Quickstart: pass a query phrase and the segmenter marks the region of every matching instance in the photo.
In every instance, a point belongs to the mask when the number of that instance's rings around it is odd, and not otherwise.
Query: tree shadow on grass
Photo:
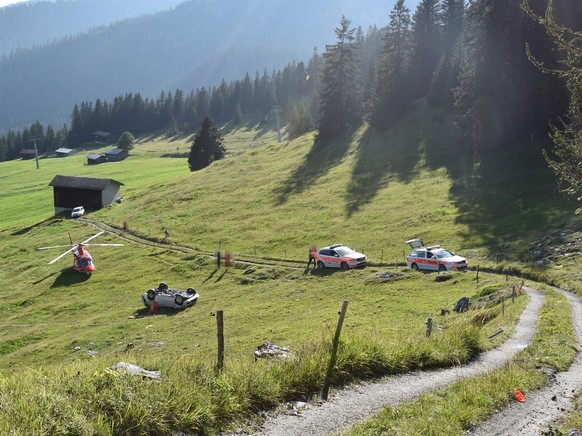
[[[377,135],[370,127],[361,139],[357,154],[356,162],[352,172],[352,176],[347,188],[346,199],[346,213],[349,218],[364,205],[370,203],[381,189],[389,183],[390,176],[395,176],[399,181],[408,182],[413,178],[419,155],[418,134],[402,135],[396,135],[390,130]]]
[[[324,175],[332,168],[340,163],[347,151],[353,138],[353,133],[349,133],[335,140],[325,143],[314,142],[311,149],[302,162],[288,178],[282,182],[280,186],[274,189],[275,199],[276,205],[281,205],[287,201],[291,195],[300,193],[310,186],[318,179]]]
[[[25,234],[36,228],[38,228],[60,223],[63,219],[63,216],[52,216],[34,224],[15,231],[10,234],[13,236],[20,236]]]
[[[479,163],[470,170],[458,171],[453,179],[453,185],[450,192],[451,198],[460,213],[456,223],[468,226],[472,230],[466,237],[468,247],[473,243],[471,234],[482,240],[497,260],[503,260],[513,254],[527,256],[528,242],[542,233],[549,231],[557,225],[563,226],[573,219],[574,204],[558,195],[554,178],[542,156],[541,147],[520,150],[507,147],[482,157]],[[528,257],[521,257],[522,262]]]

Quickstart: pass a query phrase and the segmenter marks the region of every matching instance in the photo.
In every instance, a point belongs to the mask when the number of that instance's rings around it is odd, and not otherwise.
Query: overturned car
[[[150,289],[142,295],[142,300],[145,306],[151,309],[154,307],[161,308],[184,309],[195,304],[198,299],[199,295],[194,288],[191,287],[184,291],[179,289],[169,288],[166,283],[162,282],[155,288]]]

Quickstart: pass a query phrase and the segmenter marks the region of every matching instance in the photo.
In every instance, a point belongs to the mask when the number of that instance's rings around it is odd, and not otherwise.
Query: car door
[[[331,254],[331,250],[323,249],[319,252],[320,261],[321,260],[322,261],[325,267],[329,267],[331,264],[331,259],[332,255]]]
[[[428,269],[426,255],[426,251],[422,250],[418,250],[417,252],[416,250],[416,258],[414,261],[417,265],[419,269]]]
[[[427,256],[425,264],[426,269],[439,271],[439,260],[435,254],[430,251],[427,251]]]
[[[336,250],[331,250],[330,263],[330,267],[339,268],[340,268],[341,258],[340,254],[335,251]]]

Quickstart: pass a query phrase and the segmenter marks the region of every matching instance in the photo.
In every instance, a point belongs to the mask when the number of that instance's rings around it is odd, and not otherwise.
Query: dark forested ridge
[[[147,14],[151,14],[168,9],[180,3],[184,0],[87,0],[76,1],[64,0],[48,1],[41,1],[20,3],[0,8],[0,57],[7,55],[14,51],[45,45],[49,42],[68,36],[76,35],[91,28],[112,23],[116,21]]]
[[[558,68],[561,54],[554,49],[544,27],[526,14],[518,1],[482,0],[421,0],[413,11],[401,0],[383,11],[384,22],[365,29],[343,14],[325,31],[336,35],[320,50],[312,48],[307,62],[287,60],[283,67],[258,69],[244,68],[254,61],[274,62],[274,47],[284,47],[288,36],[294,29],[296,45],[287,45],[295,50],[310,39],[297,29],[314,26],[320,15],[303,12],[301,27],[291,14],[277,26],[253,27],[251,23],[262,23],[274,18],[275,9],[257,8],[262,0],[247,3],[222,1],[202,13],[208,0],[186,2],[170,12],[129,21],[38,50],[37,56],[64,75],[72,72],[52,61],[67,47],[71,56],[105,59],[85,72],[79,64],[60,94],[69,94],[72,102],[63,116],[67,124],[53,128],[37,121],[30,128],[0,136],[0,160],[11,159],[36,136],[43,152],[65,144],[75,147],[91,139],[94,130],[140,133],[162,128],[171,135],[182,132],[194,133],[204,118],[237,124],[251,116],[266,116],[278,105],[291,138],[316,127],[318,142],[322,147],[367,121],[379,133],[396,124],[419,100],[453,117],[462,137],[457,156],[467,158],[467,169],[475,162],[496,161],[498,151],[511,152],[520,159],[524,155],[541,157],[541,149],[548,145],[549,122],[556,122],[567,112],[569,97],[564,80],[541,72],[526,56],[526,42],[540,63]],[[1,99],[3,110],[14,114],[17,107],[30,108],[30,101],[47,104],[47,110],[54,110],[54,94],[35,73],[29,73],[38,87],[33,90],[17,87],[17,77],[3,72],[1,82],[11,82],[18,95],[10,107]],[[133,52],[134,66],[145,74],[115,81],[113,75],[121,63],[128,64],[120,53],[115,57],[99,44],[105,38]],[[582,4],[577,0],[555,0],[555,19],[576,29],[582,21]],[[92,89],[96,96],[81,100],[88,79],[107,83],[109,91],[121,89],[111,97]],[[184,39],[191,38],[190,28],[203,28],[208,38],[196,45],[188,45]],[[23,70],[34,50],[24,56],[14,56],[0,66],[21,64]],[[538,13],[543,13],[549,0],[530,0],[530,6]],[[212,14],[221,17],[229,32],[212,27]],[[234,78],[217,80],[218,71],[231,71]],[[206,82],[214,75],[216,85],[195,85],[202,76]],[[248,47],[228,43],[235,36],[248,42]],[[152,77],[167,77],[165,84],[154,81]],[[79,54],[80,43],[86,44],[89,49]],[[235,19],[222,10],[229,6]],[[186,58],[189,68],[178,67]],[[177,30],[170,32],[167,23],[172,23]],[[156,55],[163,62],[151,62]],[[151,98],[153,82],[157,90]],[[178,71],[180,76],[164,74]],[[167,31],[159,30],[162,21]],[[277,54],[291,53],[282,49]]]
[[[234,80],[259,71],[281,68],[293,60],[307,60],[315,46],[322,47],[333,39],[333,28],[343,12],[364,29],[379,19],[389,3],[385,0],[363,0],[358,3],[346,0],[311,1],[307,0],[189,0],[170,10],[117,22],[106,26],[96,27],[82,34],[67,35],[48,44],[14,52],[0,61],[0,131],[23,127],[38,120],[43,123],[61,124],[68,121],[73,105],[86,100],[111,99],[120,94],[140,92],[144,97],[157,97],[161,91],[180,87],[187,92],[198,87],[218,85],[222,79]],[[66,3],[94,3],[90,0],[76,0],[71,2],[57,2],[54,7],[64,8]],[[41,4],[32,4],[29,9],[48,7]]]

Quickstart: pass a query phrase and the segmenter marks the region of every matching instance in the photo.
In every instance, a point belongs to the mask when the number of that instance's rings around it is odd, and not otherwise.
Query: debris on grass
[[[146,370],[136,365],[128,363],[122,362],[118,362],[110,368],[111,370],[135,376],[139,376],[156,380],[160,380],[161,375],[161,371],[156,371]]]
[[[255,360],[267,358],[284,359],[290,359],[294,360],[296,358],[294,354],[290,352],[287,347],[283,347],[273,344],[269,341],[265,341],[265,342],[257,347],[254,352]]]

